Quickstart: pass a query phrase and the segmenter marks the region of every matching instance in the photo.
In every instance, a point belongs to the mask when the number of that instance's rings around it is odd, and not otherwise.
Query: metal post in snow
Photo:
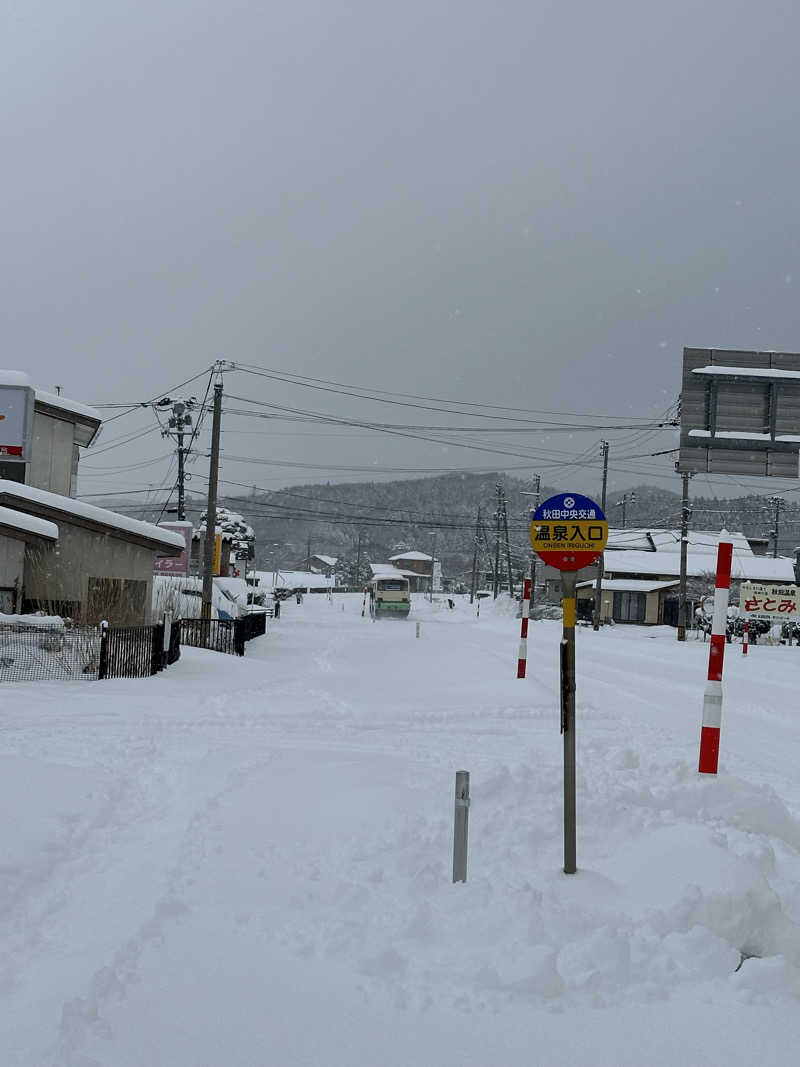
[[[731,567],[733,545],[728,539],[727,531],[722,531],[718,549],[711,640],[707,681],[704,695],[699,764],[699,773],[717,774],[718,766],[722,703],[722,677],[726,636]]]
[[[98,672],[98,679],[102,680],[107,677],[108,667],[108,653],[109,625],[107,621],[103,620],[100,625],[100,642]]]
[[[517,674],[517,679],[524,679],[526,675],[527,649],[527,640],[529,616],[529,606],[531,586],[531,579],[525,579],[524,581],[521,605],[522,609],[521,630],[521,636],[519,650]]]
[[[167,667],[168,662],[168,657],[171,635],[172,611],[165,611],[163,618],[163,631],[162,654],[161,658],[162,664],[162,669]]]
[[[417,621],[416,624],[416,638],[420,638],[420,631],[421,625],[419,621]]]
[[[469,781],[470,775],[468,771],[457,771],[455,782],[454,835],[453,862],[453,883],[460,882],[466,882],[467,878],[468,820],[470,802],[469,791]]]
[[[744,625],[743,639],[742,646],[742,651],[743,655],[748,655],[749,631],[749,621],[746,621]]]
[[[561,731],[563,735],[564,791],[564,871],[568,875],[576,872],[576,759],[575,730],[575,630],[576,614],[576,573],[563,571],[561,576],[562,594],[563,634],[561,644]]]

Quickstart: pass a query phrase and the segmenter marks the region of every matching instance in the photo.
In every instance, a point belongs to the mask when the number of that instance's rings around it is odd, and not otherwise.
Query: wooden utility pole
[[[493,599],[497,599],[499,593],[500,579],[500,524],[501,520],[500,503],[502,488],[499,483],[496,485],[497,501],[494,515],[495,521],[495,543],[494,564],[493,587]]]
[[[529,599],[529,618],[533,620],[533,612],[535,597],[536,569],[537,563],[537,555],[535,551],[531,552],[531,581]],[[533,476],[533,493],[523,492],[522,496],[532,496],[534,501],[533,507],[530,511],[531,517],[539,506],[541,493],[541,476],[537,474]]]
[[[362,533],[359,529],[358,535],[357,550],[356,572],[355,577],[355,584],[357,588],[360,587],[361,559]]]
[[[507,514],[507,504],[504,491],[503,490],[502,505],[502,512],[504,532],[509,590],[509,597],[514,598],[514,587],[512,569],[512,565]]]
[[[204,562],[201,619],[208,620],[212,619],[213,578],[216,532],[216,522],[222,402],[223,384],[221,378],[221,368],[218,367],[218,379],[214,387],[212,435],[206,515],[206,530],[204,542]]]
[[[602,577],[604,569],[604,557],[602,553],[597,563],[597,573],[595,589],[595,599],[593,623],[593,629],[598,632],[600,625],[602,598]],[[603,470],[601,504],[601,509],[605,515],[606,508],[609,445],[607,441],[601,441],[601,452],[603,459]]]
[[[431,560],[430,591],[429,599],[432,604],[433,600],[434,572],[436,549],[437,530],[431,531],[433,538]]]
[[[476,591],[477,575],[478,551],[479,540],[481,521],[481,510],[479,506],[477,514],[474,541],[474,546],[472,567],[470,597],[470,604],[473,604]]]
[[[690,510],[689,503],[689,473],[684,471],[681,475],[682,481],[681,528],[679,590],[678,641],[686,641],[687,617],[687,565]]]
[[[775,508],[774,517],[774,528],[770,531],[770,535],[773,541],[773,558],[777,558],[780,527],[781,510],[785,502],[783,498],[778,496],[774,496],[770,498],[769,503]]]

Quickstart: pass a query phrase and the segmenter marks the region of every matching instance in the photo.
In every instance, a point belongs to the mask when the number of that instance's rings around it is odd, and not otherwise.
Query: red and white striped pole
[[[524,679],[526,675],[527,649],[527,639],[529,615],[531,580],[525,578],[523,584],[522,603],[521,638],[520,642],[517,675],[517,679]]]
[[[742,651],[743,655],[747,655],[748,651],[749,635],[749,621],[745,621],[744,628],[743,636]]]
[[[727,614],[733,545],[727,538],[727,531],[722,531],[718,550],[712,627],[707,682],[704,694],[699,763],[699,773],[717,774],[718,765],[722,704],[722,679],[727,623]]]

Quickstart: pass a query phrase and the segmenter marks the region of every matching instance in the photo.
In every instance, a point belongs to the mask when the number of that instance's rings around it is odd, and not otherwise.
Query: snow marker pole
[[[523,679],[526,677],[527,643],[530,601],[531,579],[524,579],[523,590],[521,604],[522,609],[521,630],[521,636],[519,650],[517,674],[517,679]]]
[[[746,621],[744,625],[743,642],[742,647],[742,651],[743,655],[748,655],[749,631],[749,621]]]
[[[704,695],[699,764],[699,773],[716,774],[718,769],[718,761],[721,724],[722,700],[722,679],[727,622],[727,614],[733,545],[728,538],[727,530],[722,532],[718,550],[711,639],[707,682]]]
[[[366,604],[367,600],[367,588],[365,587],[363,600],[362,604],[362,608],[361,617],[365,617]]]

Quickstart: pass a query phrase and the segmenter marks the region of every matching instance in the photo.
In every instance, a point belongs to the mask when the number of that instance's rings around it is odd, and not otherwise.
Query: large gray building
[[[140,623],[149,622],[154,562],[157,555],[180,555],[183,540],[171,531],[75,500],[80,450],[96,441],[102,421],[98,413],[85,405],[36,390],[29,455],[26,462],[12,457],[0,457],[0,612],[8,614],[43,610],[85,622]]]

